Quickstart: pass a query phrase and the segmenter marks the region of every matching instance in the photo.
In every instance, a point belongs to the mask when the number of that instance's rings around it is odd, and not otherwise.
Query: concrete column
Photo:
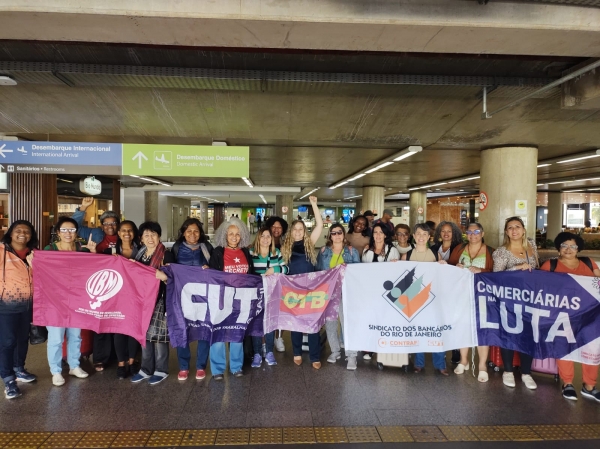
[[[159,204],[158,206],[159,199],[159,193],[156,191],[144,191],[144,221],[153,221],[158,222],[159,218]]]
[[[358,198],[356,199],[355,212],[355,216],[360,214],[361,211],[364,211],[362,204],[363,204],[362,198]]]
[[[504,147],[481,151],[480,191],[486,193],[488,202],[486,208],[479,213],[479,221],[484,227],[486,244],[497,248],[503,241],[505,219],[513,216],[520,216],[524,221],[528,237],[535,238],[536,222],[537,163],[538,151],[536,147]],[[520,210],[520,206],[525,206],[527,211]]]
[[[548,195],[547,237],[547,239],[554,240],[558,233],[562,231],[563,214],[562,193],[560,192],[549,192]]]
[[[418,223],[423,223],[426,221],[427,205],[427,191],[418,190],[410,193],[409,200],[409,224],[412,232],[414,225]]]
[[[208,233],[209,220],[208,219],[208,205],[209,205],[207,201],[200,201],[199,205],[200,213],[200,220],[203,225],[203,229],[205,233]]]
[[[293,195],[276,195],[276,201],[275,206],[274,215],[282,218],[290,224],[295,218],[293,214]],[[312,211],[309,207],[309,215],[312,215]]]
[[[370,186],[366,187],[363,187],[363,192],[362,203],[363,211],[370,210],[377,214],[376,219],[381,218],[382,213],[384,209],[384,192],[385,190],[383,186]]]

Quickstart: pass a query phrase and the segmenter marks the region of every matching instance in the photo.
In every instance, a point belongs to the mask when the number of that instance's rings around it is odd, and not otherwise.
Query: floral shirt
[[[526,255],[522,258],[517,257],[509,250],[503,246],[498,247],[493,253],[494,267],[493,272],[505,271],[513,271],[518,270],[517,266],[525,263],[529,263],[533,269],[539,268],[537,247],[534,240],[528,237],[527,241],[532,250],[533,255],[531,256]]]

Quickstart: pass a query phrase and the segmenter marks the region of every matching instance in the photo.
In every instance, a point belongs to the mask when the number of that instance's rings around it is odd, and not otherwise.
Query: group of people
[[[444,221],[433,230],[425,223],[416,224],[412,230],[405,224],[392,225],[392,210],[385,209],[381,220],[375,220],[371,210],[354,217],[347,232],[342,223],[329,226],[325,247],[317,248],[316,244],[323,231],[323,221],[317,207],[317,198],[311,195],[310,200],[316,223],[310,235],[303,220],[296,219],[290,224],[278,217],[270,217],[258,231],[252,243],[248,227],[238,218],[232,217],[218,228],[212,246],[197,218],[188,218],[181,226],[178,238],[170,251],[161,242],[161,226],[150,221],[137,226],[129,220],[121,221],[117,214],[107,211],[100,218],[101,228],[93,229],[82,226],[85,210],[94,200],[85,198],[80,209],[71,217],[61,217],[55,225],[58,240],[43,249],[58,251],[78,251],[119,255],[155,268],[157,278],[162,281],[157,298],[151,298],[155,305],[152,321],[147,333],[139,368],[135,365],[140,344],[129,336],[117,334],[95,334],[93,345],[93,360],[95,371],[103,371],[114,347],[118,362],[117,375],[121,380],[130,376],[133,383],[145,381],[152,385],[160,383],[168,377],[169,344],[164,305],[167,276],[158,268],[173,263],[237,273],[269,276],[275,273],[292,275],[330,269],[342,264],[404,261],[446,263],[472,272],[530,270],[540,268],[535,242],[527,237],[523,221],[518,217],[509,217],[505,223],[503,245],[495,250],[484,243],[484,229],[480,223],[471,223],[466,230],[467,242],[463,242],[463,233],[455,223]],[[38,246],[37,234],[30,222],[18,220],[11,225],[0,244],[0,255],[3,266],[3,293],[0,302],[0,374],[5,385],[5,396],[10,399],[21,395],[17,382],[32,382],[37,378],[25,369],[33,300],[32,275],[33,250]],[[229,343],[229,361],[226,357],[226,342],[197,341],[195,379],[204,379],[209,358],[213,380],[223,380],[227,366],[234,377],[243,377],[244,343]],[[83,379],[89,375],[79,365],[81,341],[81,330],[48,327],[47,355],[54,386],[66,383],[62,375],[63,343],[66,335],[66,358],[70,375]],[[592,260],[576,257],[584,243],[579,236],[564,232],[555,238],[558,258],[543,264],[540,269],[587,276],[600,276],[600,270]],[[286,351],[280,331],[252,338],[252,368],[277,364],[273,351]],[[331,352],[326,361],[335,364],[341,357],[343,345],[343,307],[340,303],[341,339],[338,320],[326,322],[325,328]],[[574,373],[573,362],[560,360],[558,366],[563,383],[563,396],[568,399],[578,399],[573,383]],[[600,392],[595,388],[598,366],[584,365],[582,395],[600,401]],[[321,369],[321,339],[319,333],[308,334],[308,359],[314,369]],[[509,387],[515,387],[512,349],[500,349],[504,366],[503,383]],[[191,351],[189,346],[177,349],[180,382],[190,375]],[[521,379],[528,389],[538,388],[531,374],[532,357],[520,353]],[[303,333],[291,331],[293,361],[297,366],[303,363]],[[478,381],[489,381],[487,370],[488,347],[479,347]],[[469,370],[468,347],[459,350],[455,372],[458,376]],[[432,353],[434,369],[447,377],[446,354]],[[357,351],[346,350],[347,370],[357,370]],[[417,353],[413,358],[414,372],[421,373],[425,365],[425,353]],[[362,356],[368,360],[373,355],[366,352]]]

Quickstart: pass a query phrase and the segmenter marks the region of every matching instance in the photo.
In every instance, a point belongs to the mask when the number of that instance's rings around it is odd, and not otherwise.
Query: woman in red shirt
[[[554,241],[556,249],[560,252],[558,259],[547,260],[542,266],[541,270],[572,274],[583,276],[593,276],[600,277],[600,271],[596,263],[592,260],[586,257],[578,257],[577,253],[584,248],[584,241],[580,236],[567,232],[562,232],[557,235]],[[557,360],[559,374],[563,382],[562,395],[567,399],[577,401],[577,393],[572,383],[574,376],[574,362],[565,360]],[[595,388],[598,372],[598,366],[592,365],[582,364],[583,382],[581,393],[583,396],[600,402],[600,392]]]

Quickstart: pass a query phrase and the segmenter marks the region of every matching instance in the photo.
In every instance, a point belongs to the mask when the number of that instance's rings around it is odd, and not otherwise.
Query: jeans
[[[505,372],[513,372],[513,364],[514,350],[512,350],[501,348],[501,354],[503,362]],[[520,368],[521,374],[529,375],[531,373],[531,369],[533,357],[527,354],[519,353],[520,363]]]
[[[138,341],[131,337],[123,334],[114,334],[114,340],[115,350],[117,357],[118,362],[126,362],[130,359],[135,359],[140,345]]]
[[[169,345],[168,343],[161,343],[153,342],[146,340],[146,348],[142,348],[142,356],[141,369],[146,375],[150,376],[155,374],[157,375],[166,376],[168,373]]]
[[[207,365],[210,347],[210,342],[203,340],[197,341],[197,347],[196,370],[205,370]],[[177,348],[177,354],[179,366],[179,369],[182,370],[188,371],[190,363],[191,357],[190,345],[188,343],[185,348]]]
[[[14,368],[24,369],[25,361],[27,354],[29,342],[29,335],[31,319],[31,310],[27,310],[19,313],[0,313],[0,376],[5,383],[15,379]]]
[[[102,334],[94,333],[93,352],[93,360],[94,364],[102,363],[103,365],[107,365],[111,356],[113,340],[113,333],[104,333]]]
[[[273,352],[274,348],[275,331],[265,334],[264,337],[265,339],[266,353]],[[254,354],[258,354],[262,355],[262,337],[252,337],[253,348]]]
[[[320,361],[320,354],[321,350],[320,343],[320,333],[308,333],[309,358],[312,363]],[[294,356],[302,356],[302,348],[303,332],[297,332],[291,331],[291,338]]]
[[[435,352],[437,353],[432,353],[433,363],[435,369],[446,369],[446,360],[445,356],[446,356],[445,352]],[[414,360],[414,366],[419,368],[423,368],[425,364],[425,353],[416,353]]]
[[[47,326],[48,333],[47,350],[47,357],[52,375],[62,373],[62,352],[63,343],[66,333],[67,343],[67,362],[71,370],[77,368],[80,364],[79,360],[81,355],[80,349],[81,345],[81,330],[74,328],[66,328]]]
[[[217,374],[222,374],[225,372],[227,363],[226,358],[226,343],[222,342],[215,342],[210,347],[210,354],[211,372],[213,376]],[[243,343],[229,343],[229,364],[231,373],[235,373],[242,370],[244,358]]]

